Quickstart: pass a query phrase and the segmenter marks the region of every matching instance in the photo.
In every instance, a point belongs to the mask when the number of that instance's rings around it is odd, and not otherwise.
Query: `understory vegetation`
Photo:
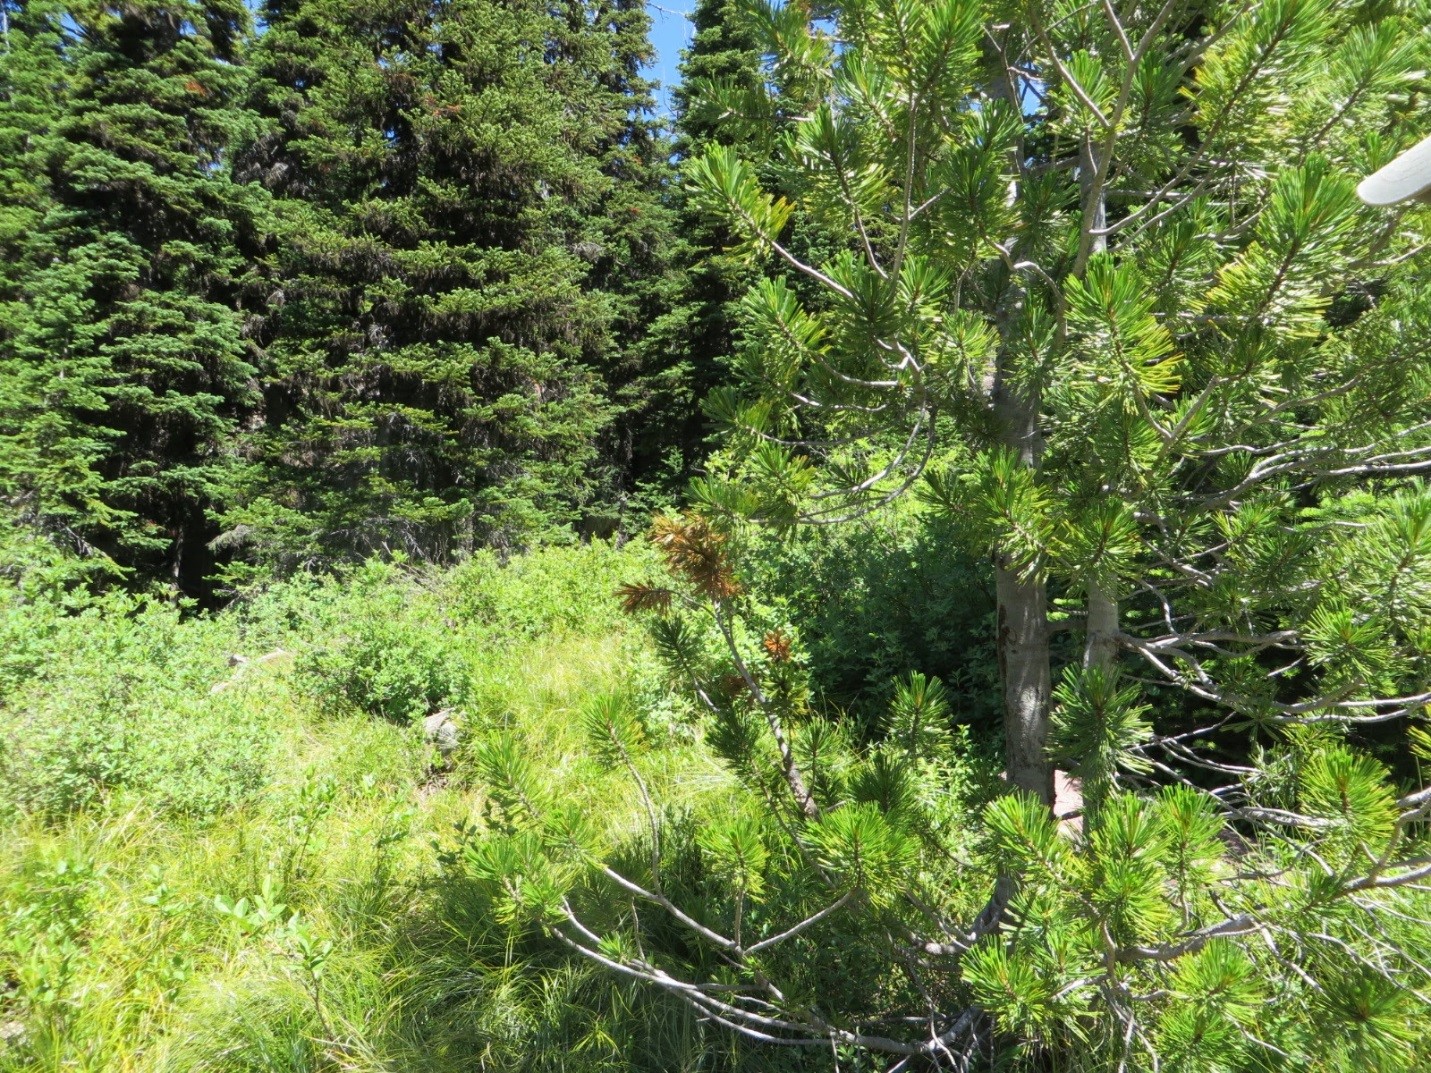
[[[550,548],[504,567],[482,557],[444,574],[373,563],[345,575],[278,586],[209,619],[184,619],[174,607],[115,597],[70,615],[51,602],[11,600],[5,611],[7,687],[3,716],[5,825],[0,858],[1,1069],[216,1070],[622,1068],[644,1047],[659,1069],[685,1049],[694,1068],[700,1035],[689,1016],[645,994],[513,937],[451,863],[467,831],[482,829],[485,797],[473,778],[474,758],[497,727],[520,733],[530,763],[551,769],[576,799],[618,828],[632,819],[623,792],[582,756],[573,714],[599,693],[641,697],[663,742],[660,777],[690,784],[689,797],[721,792],[722,778],[670,713],[661,714],[649,657],[616,619],[614,580],[647,567],[642,546]],[[460,728],[460,746],[448,757],[424,742],[421,716],[447,706]]]
[[[1070,869],[1096,901],[1100,884],[1124,884],[1137,912],[1176,929],[1194,905],[1149,905],[1103,855],[1124,853],[1189,899],[1224,870],[1228,846],[1250,864],[1258,853],[1176,791],[1143,820],[1131,808],[1074,858],[1078,834],[1048,828],[1004,789],[989,610],[970,598],[987,568],[958,556],[925,557],[920,550],[948,537],[937,518],[888,510],[856,530],[819,530],[781,541],[748,530],[736,546],[673,518],[652,541],[543,547],[504,563],[487,554],[443,570],[384,561],[250,591],[223,612],[202,617],[136,596],[79,598],[45,586],[43,569],[20,573],[6,592],[0,743],[0,1070],[777,1070],[885,1067],[847,1044],[819,1053],[770,1047],[728,1031],[664,988],[610,970],[616,960],[664,957],[722,978],[720,966],[683,937],[681,919],[758,936],[823,899],[822,871],[840,908],[761,957],[793,1000],[818,1009],[871,1010],[901,1001],[876,921],[895,927],[906,894],[970,915],[983,903],[987,861],[1023,858],[1027,876]],[[1307,987],[1290,977],[1270,1018],[1265,987],[1234,947],[1214,944],[1170,981],[1162,1047],[1250,1055],[1237,1041],[1247,1031],[1294,1060],[1226,1068],[1414,1069],[1430,1059],[1427,1013],[1414,990],[1373,989],[1374,1005],[1360,1006],[1370,978],[1336,981],[1336,944],[1360,927],[1357,910],[1328,914],[1309,950]],[[791,724],[795,753],[826,816],[788,843],[793,823],[751,717],[717,699],[713,715],[675,665],[686,658],[712,689],[734,690],[719,634],[701,625],[700,587],[758,583],[741,595],[736,642]],[[1317,758],[1356,765],[1331,736],[1292,737],[1267,761],[1259,792],[1292,808],[1303,793],[1332,792]],[[962,978],[990,1002],[1039,981],[996,953],[966,963]],[[1382,939],[1413,961],[1431,958],[1426,931],[1413,921],[1431,907],[1412,889]],[[921,612],[965,597],[969,624],[950,649],[918,642]],[[607,964],[574,953],[561,928],[543,924],[550,899],[572,906]],[[637,622],[683,584],[697,599],[690,613]],[[872,541],[902,563],[899,585],[883,570],[859,571]],[[1077,1021],[1031,1028],[1049,1043],[1077,1049]],[[634,876],[657,891],[611,898],[612,876]],[[798,621],[843,623],[807,647]],[[942,680],[891,654],[906,650],[942,669]],[[1335,1019],[1337,1033],[1308,1034],[1318,1018]],[[456,726],[455,741],[433,735],[434,720]],[[719,554],[692,562],[707,537]]]
[[[709,1028],[682,1002],[583,961],[499,911],[500,898],[473,873],[501,811],[485,779],[513,762],[604,829],[612,845],[639,843],[647,821],[625,778],[595,753],[584,719],[595,706],[618,704],[641,716],[643,777],[671,811],[674,838],[693,841],[701,817],[750,806],[749,798],[712,749],[688,702],[670,686],[647,637],[620,612],[617,585],[660,575],[650,544],[548,546],[505,563],[484,555],[444,571],[373,561],[343,573],[258,589],[216,616],[192,617],[166,602],[114,595],[86,602],[45,590],[43,569],[28,570],[5,592],[0,735],[0,1070],[537,1070],[785,1068],[785,1059]],[[837,593],[802,584],[812,566],[850,564],[871,539],[916,551],[922,528],[893,517],[861,534],[768,546],[790,603],[832,618],[842,597],[854,602],[821,672],[832,702],[859,707],[897,670],[890,656],[916,622],[886,578],[845,577]],[[448,710],[459,734],[452,752],[424,740],[423,717]],[[954,599],[953,578],[917,568],[905,576],[932,600]],[[968,769],[965,790],[986,792],[998,763],[985,741],[985,761]],[[989,703],[971,689],[970,711]]]

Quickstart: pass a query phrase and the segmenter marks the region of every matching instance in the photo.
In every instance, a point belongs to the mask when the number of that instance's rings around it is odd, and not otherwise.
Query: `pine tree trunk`
[[[1046,755],[1051,687],[1051,677],[1046,585],[1041,576],[1021,579],[1018,565],[996,558],[996,584],[998,624],[997,649],[1003,687],[1006,752],[1006,778],[1011,786],[1033,793],[1051,806],[1053,798],[1053,769]],[[1001,346],[991,391],[1003,445],[1015,452],[1026,467],[1037,469],[1043,450],[1038,397],[1020,388],[1011,368],[1016,348]],[[1015,277],[1006,292],[998,315],[1001,333],[1007,337],[1022,308],[1025,293]]]
[[[1003,692],[1007,782],[1012,787],[1032,793],[1051,806],[1053,801],[1053,770],[1045,752],[1049,728],[1051,685],[1050,646],[1046,585],[1042,577],[1020,578],[1018,567],[999,556],[996,560],[997,650]],[[1026,292],[1017,272],[1010,274],[994,314],[1002,340],[990,380],[985,383],[995,413],[1002,445],[1016,452],[1024,465],[1034,470],[1039,466],[1044,445],[1039,422],[1040,400],[1036,392],[1020,385],[1014,366],[1019,348],[1009,343],[1024,312]],[[991,82],[990,93],[1016,108],[1020,107],[1002,71]],[[1012,891],[1012,879],[1003,876],[992,904],[1003,907]],[[1011,237],[1008,248],[1016,251],[1019,239]]]
[[[1083,663],[1084,668],[1110,669],[1113,665],[1117,650],[1118,618],[1119,613],[1117,602],[1107,590],[1097,585],[1090,585],[1087,594],[1087,614]]]
[[[1046,587],[1042,579],[1021,580],[1016,572],[999,563],[995,571],[998,606],[998,653],[1004,693],[1004,725],[1006,744],[1006,777],[1011,786],[1037,794],[1046,804],[1053,801],[1052,768],[1045,751],[1048,730],[1051,679]]]
[[[1107,252],[1107,239],[1104,233],[1107,217],[1105,188],[1099,180],[1100,160],[1091,139],[1085,138],[1080,151],[1079,179],[1084,211],[1084,228],[1074,274],[1081,276],[1091,256]],[[1116,656],[1118,627],[1118,608],[1115,598],[1108,590],[1097,584],[1090,584],[1087,593],[1087,612],[1083,668],[1111,669]]]

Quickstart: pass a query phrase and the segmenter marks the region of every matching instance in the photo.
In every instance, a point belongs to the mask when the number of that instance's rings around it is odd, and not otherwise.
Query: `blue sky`
[[[689,45],[692,33],[691,26],[685,15],[694,9],[695,0],[662,0],[658,3],[648,0],[647,8],[651,18],[651,37],[658,56],[647,73],[660,81],[661,87],[658,93],[658,106],[663,113],[669,111],[669,91],[678,82],[678,68],[681,50]]]

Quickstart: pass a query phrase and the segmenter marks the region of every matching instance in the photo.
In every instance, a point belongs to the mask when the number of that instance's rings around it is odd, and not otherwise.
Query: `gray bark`
[[[1038,575],[1021,579],[1018,566],[1001,558],[995,563],[998,625],[997,649],[1003,687],[1007,782],[1013,787],[1033,793],[1049,805],[1053,799],[1053,768],[1046,755],[1051,687],[1048,610],[1045,580]],[[1024,465],[1037,469],[1044,443],[1039,426],[1039,399],[1012,384],[1010,347],[1000,351],[993,389],[994,407],[1004,445],[1016,452]],[[1025,292],[1014,278],[997,315],[1005,335],[1021,311]]]
[[[1010,786],[1029,791],[1047,803],[1053,802],[1053,767],[1044,751],[1049,731],[1049,604],[1042,579],[1020,580],[1016,572],[1001,564],[995,575],[999,595],[999,670],[1003,677],[1003,733],[1005,737],[1005,769]]]
[[[1079,179],[1084,206],[1085,229],[1075,273],[1081,275],[1089,257],[1107,251],[1107,237],[1100,233],[1106,226],[1106,189],[1098,180],[1099,162],[1091,139],[1085,138],[1080,152]],[[1111,669],[1116,657],[1118,626],[1118,606],[1110,591],[1096,584],[1090,584],[1087,595],[1087,612],[1083,668]]]
[[[1047,593],[1043,577],[1020,578],[1019,565],[996,558],[997,648],[1003,690],[1007,780],[1010,786],[1032,793],[1051,807],[1053,799],[1053,770],[1046,753],[1050,711],[1051,679]],[[1015,375],[1017,347],[1002,344],[986,383],[1002,444],[1015,452],[1025,466],[1037,470],[1044,446],[1039,423],[1040,401],[1036,391],[1021,390]],[[1016,271],[1012,270],[994,315],[1001,339],[1010,340],[1022,316],[1027,293]],[[1002,876],[990,907],[996,921],[1014,886],[1011,877]],[[1018,92],[1003,74],[992,80],[991,93],[1017,106]],[[1022,167],[1017,155],[1009,162],[1016,173]],[[1010,200],[1018,197],[1017,183],[1010,185]],[[1018,250],[1017,238],[1010,238],[1009,250]]]
[[[1006,744],[1006,775],[1009,785],[1035,794],[1047,804],[1053,801],[1053,771],[1046,753],[1051,683],[1046,587],[1041,579],[1021,580],[1015,571],[1000,563],[996,570],[998,606],[998,652],[1004,692],[1004,725]]]
[[[1081,147],[1078,174],[1084,214],[1084,225],[1080,239],[1079,250],[1074,267],[1074,275],[1081,278],[1091,256],[1107,251],[1107,236],[1101,233],[1106,226],[1106,191],[1098,177],[1100,163],[1091,139],[1086,137]]]
[[[1107,670],[1113,666],[1117,654],[1118,617],[1119,613],[1117,603],[1108,590],[1096,585],[1090,585],[1087,594],[1087,613],[1083,667]]]

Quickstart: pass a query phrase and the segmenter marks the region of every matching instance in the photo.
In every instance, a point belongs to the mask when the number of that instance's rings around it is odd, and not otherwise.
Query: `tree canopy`
[[[100,555],[120,568],[162,572],[189,585],[203,577],[209,511],[233,472],[232,434],[254,403],[255,351],[244,338],[239,310],[264,211],[261,199],[231,179],[222,159],[239,125],[240,61],[249,15],[240,4],[136,4],[121,8],[24,7],[11,25],[3,75],[12,127],[5,200],[14,197],[13,259],[7,268],[9,312],[0,362],[4,472],[8,499],[77,551]]]
[[[613,518],[636,484],[680,477],[644,427],[692,411],[682,363],[650,341],[648,327],[677,305],[666,145],[640,65],[649,52],[645,9],[629,3],[358,7],[341,3],[276,2],[258,9],[259,34],[245,9],[171,4],[92,10],[57,4],[16,5],[4,49],[7,139],[4,364],[6,498],[14,510],[83,556],[100,556],[139,585],[163,576],[189,594],[210,592],[217,576],[239,578],[396,550],[431,562]]]

